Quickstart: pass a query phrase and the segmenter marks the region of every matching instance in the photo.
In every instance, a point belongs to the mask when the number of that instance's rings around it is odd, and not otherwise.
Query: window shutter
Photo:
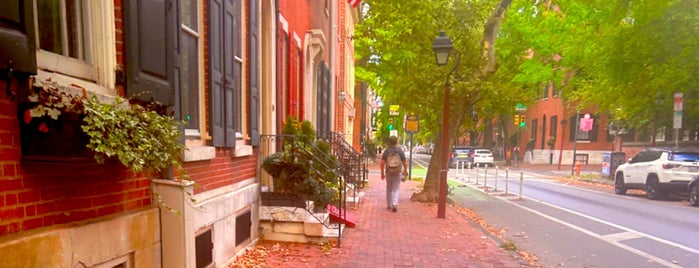
[[[166,105],[171,106],[175,104],[175,87],[179,82],[176,77],[177,57],[178,40],[179,26],[177,16],[178,0],[125,0],[125,24],[127,68],[127,90],[129,97],[139,93],[139,99],[147,101],[158,101]]]
[[[223,26],[222,9],[223,3],[219,0],[212,0],[209,4],[209,32],[209,49],[210,85],[211,95],[210,102],[212,141],[214,146],[224,146],[225,142],[224,122],[223,113],[223,94],[224,80],[223,73],[224,69],[223,62],[223,46],[222,31],[221,27]]]
[[[249,97],[250,105],[249,114],[251,145],[255,146],[259,145],[259,107],[260,103],[259,94],[259,72],[258,68],[259,62],[259,49],[258,6],[258,0],[250,0],[250,13],[249,17],[250,25],[249,48],[250,46],[249,60],[250,80],[250,99]]]
[[[37,67],[36,50],[34,26],[33,1],[29,0],[10,0],[4,1],[0,9],[0,79],[4,79],[8,75],[9,62],[12,62],[13,73],[18,74],[31,75],[37,73]]]
[[[591,142],[597,141],[598,137],[599,127],[599,119],[593,116],[592,118],[594,119],[592,128],[590,131],[590,137],[589,137]]]
[[[235,147],[234,112],[234,106],[235,94],[234,87],[237,82],[233,65],[235,61],[233,33],[235,12],[239,12],[231,1],[213,0],[209,3],[209,60],[211,76],[210,87],[211,91],[210,98],[211,127],[212,131],[212,142],[214,146],[223,147]]]

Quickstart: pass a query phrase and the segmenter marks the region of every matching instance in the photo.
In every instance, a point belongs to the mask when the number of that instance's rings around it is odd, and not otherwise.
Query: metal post
[[[476,183],[474,184],[478,185],[479,183],[479,166],[475,166],[477,167],[474,169],[475,171]]]
[[[519,199],[522,199],[523,185],[523,172],[520,172],[520,176],[519,193]]]
[[[506,168],[505,181],[505,194],[507,195],[509,192],[509,168]]]
[[[495,176],[494,180],[495,178],[494,192],[497,192],[498,190],[498,168],[499,167],[495,166]]]
[[[488,188],[487,183],[488,171],[488,167],[486,166],[484,170],[484,188],[487,193]]]
[[[571,129],[571,131],[575,131],[575,135],[573,147],[573,159],[571,167],[571,176],[575,176],[575,171],[576,155],[578,136],[579,132],[578,131],[580,127],[580,113],[578,110],[576,113],[575,130]],[[573,126],[573,123],[571,123],[571,126]]]
[[[413,133],[410,133],[410,147],[409,152],[410,150],[409,165],[409,174],[407,179],[410,180],[412,180],[412,166],[413,160],[412,162],[413,150]]]

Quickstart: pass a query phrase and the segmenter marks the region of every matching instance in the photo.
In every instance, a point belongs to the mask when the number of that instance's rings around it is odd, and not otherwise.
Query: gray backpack
[[[386,162],[386,173],[389,175],[396,175],[401,174],[402,168],[402,162],[400,156],[397,152],[391,152],[387,155]]]

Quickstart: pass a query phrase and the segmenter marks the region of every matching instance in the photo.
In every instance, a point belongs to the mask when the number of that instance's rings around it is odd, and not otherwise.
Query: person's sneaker
[[[395,206],[393,206],[391,210],[393,211],[391,212],[397,212],[397,207]]]

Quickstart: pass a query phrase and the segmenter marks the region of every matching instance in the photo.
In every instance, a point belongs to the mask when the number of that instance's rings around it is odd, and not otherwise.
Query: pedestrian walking
[[[386,194],[387,208],[397,213],[397,208],[399,196],[400,183],[406,179],[407,175],[408,164],[404,152],[397,144],[398,141],[396,136],[391,136],[389,139],[389,147],[384,150],[380,163],[381,179],[386,181]]]

